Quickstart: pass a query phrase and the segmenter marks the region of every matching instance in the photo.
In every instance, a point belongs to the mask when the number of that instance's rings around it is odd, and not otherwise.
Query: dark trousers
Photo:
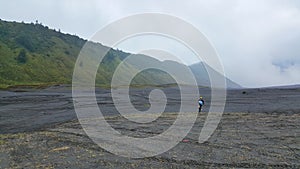
[[[198,112],[200,113],[202,109],[202,107],[203,106],[199,105],[199,109]]]

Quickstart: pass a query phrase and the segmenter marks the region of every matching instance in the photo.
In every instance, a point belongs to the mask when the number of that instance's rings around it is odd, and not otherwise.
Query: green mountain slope
[[[74,63],[80,49],[86,41],[75,36],[67,35],[47,28],[39,24],[29,24],[10,22],[0,21],[0,82],[2,85],[36,84],[45,83],[70,83]],[[23,60],[21,56],[23,52]]]
[[[75,63],[80,51],[87,41],[76,36],[62,33],[59,31],[50,29],[46,26],[32,23],[30,24],[4,21],[0,20],[0,88],[5,88],[9,86],[22,85],[39,85],[62,84],[71,84]],[[88,42],[88,50],[84,50],[85,54],[92,57],[80,62],[79,66],[83,68],[88,68],[82,71],[84,77],[91,77],[92,73],[87,70],[95,60],[93,60],[93,55],[108,51],[100,65],[96,77],[96,85],[106,87],[110,86],[113,74],[121,62],[125,63],[123,69],[124,75],[117,77],[120,82],[130,78],[133,73],[145,66],[154,65],[158,65],[168,70],[173,71],[178,70],[177,75],[185,78],[180,83],[187,84],[188,78],[185,71],[188,67],[179,63],[172,61],[160,61],[145,55],[135,55],[134,62],[123,62],[125,58],[132,54],[117,50],[111,49],[98,43]],[[163,85],[176,83],[172,77],[165,72],[156,69],[149,69],[139,73],[132,79],[131,84],[136,85]],[[202,63],[189,66],[189,68],[195,76],[199,86],[210,86],[209,76]],[[227,79],[227,86],[231,88],[236,88],[241,86]],[[213,77],[222,79],[223,75],[215,72]]]
[[[73,70],[76,59],[82,47],[87,41],[76,36],[62,33],[60,31],[52,30],[47,27],[40,24],[29,24],[13,22],[8,22],[0,20],[0,87],[5,87],[15,85],[56,84],[71,84]],[[105,57],[98,71],[96,81],[97,85],[105,86],[109,85],[112,76],[115,69],[121,61],[130,54],[121,51],[111,49]],[[158,72],[154,70],[149,70],[138,75],[133,81],[133,83],[142,84],[164,84],[172,82],[172,78],[163,72]],[[97,50],[104,50],[108,48],[98,43],[93,43]],[[128,71],[133,70],[133,66],[128,65]]]

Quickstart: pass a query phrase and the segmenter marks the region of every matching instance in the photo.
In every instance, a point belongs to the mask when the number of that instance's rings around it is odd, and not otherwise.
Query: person
[[[199,107],[197,108],[199,108],[198,112],[200,113],[202,109],[203,104],[204,106],[204,101],[202,97],[201,96],[198,100]]]

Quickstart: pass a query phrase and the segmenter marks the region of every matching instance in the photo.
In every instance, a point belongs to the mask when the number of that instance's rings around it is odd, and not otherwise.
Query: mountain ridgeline
[[[25,23],[9,22],[0,20],[0,87],[3,88],[10,86],[21,85],[39,85],[62,84],[71,84],[74,66],[77,58],[82,48],[87,41],[75,35],[66,34],[62,33],[58,30],[49,29],[48,27],[38,23],[33,23],[29,24]],[[99,43],[89,42],[93,44],[92,46],[98,50],[108,50],[98,70],[96,78],[96,85],[101,86],[106,86],[110,85],[113,74],[120,63],[131,54],[119,50],[111,49]],[[158,85],[173,84],[177,82],[166,72],[155,69],[148,69],[136,75],[130,84],[139,85]],[[202,63],[190,67],[196,78],[198,85],[205,86],[209,86],[210,84],[207,72],[205,70]],[[145,61],[150,61],[155,64],[165,67],[175,66],[173,61],[167,61],[161,62],[151,57],[137,54],[133,56]],[[139,68],[137,64],[123,64],[125,72],[136,72]],[[240,87],[239,85],[227,79],[227,87]],[[83,61],[79,66],[85,66],[88,64]],[[216,72],[217,77],[223,77]],[[177,65],[184,66],[176,62]]]

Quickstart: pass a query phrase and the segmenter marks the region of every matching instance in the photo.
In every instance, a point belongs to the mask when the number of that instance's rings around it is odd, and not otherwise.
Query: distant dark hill
[[[202,62],[201,62],[189,66],[191,70],[194,74],[198,83],[198,85],[203,86],[210,86],[210,78],[208,72],[208,71],[212,72],[212,76],[211,78],[214,78],[218,80],[222,80],[224,77],[225,76],[216,71],[208,65]],[[225,77],[226,78],[226,82],[227,88],[241,88],[241,86],[240,85]],[[206,68],[209,69],[207,71]]]
[[[210,83],[210,78],[208,72],[209,70],[212,74],[212,78],[216,78],[217,82],[221,82],[225,78],[227,88],[241,88],[241,86],[240,85],[225,77],[206,64],[202,62],[188,66],[177,62],[175,61],[166,60],[162,62],[154,58],[143,55],[135,55],[134,62],[129,62],[128,64],[132,66],[135,69],[140,69],[146,66],[153,65],[160,67],[164,70],[168,72],[175,72],[175,75],[180,78],[179,79],[178,83],[183,84],[193,84],[192,82],[192,78],[194,77],[199,87],[200,86],[211,86]],[[162,83],[163,84],[169,84],[176,83],[174,79],[173,80],[171,76],[168,78],[164,76],[165,77],[158,78],[157,80],[165,79]],[[218,86],[213,86],[216,87],[223,87],[220,85],[216,85]],[[147,74],[149,75],[145,77],[151,77],[151,74]],[[190,75],[190,70],[193,75]],[[125,77],[126,79],[126,75],[124,75]],[[160,82],[155,82],[158,83]]]

